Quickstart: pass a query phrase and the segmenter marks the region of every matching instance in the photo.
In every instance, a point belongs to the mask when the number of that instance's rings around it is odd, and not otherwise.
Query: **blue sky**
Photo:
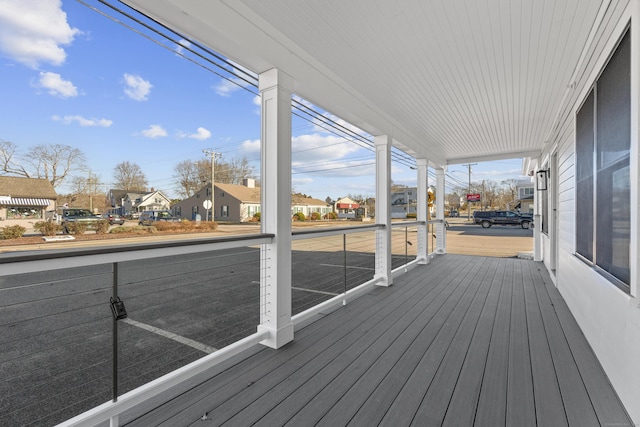
[[[223,160],[246,157],[259,173],[259,147],[260,127],[259,100],[254,94],[187,60],[175,53],[181,46],[167,42],[165,48],[109,19],[77,1],[35,0],[0,0],[0,94],[0,138],[14,143],[22,154],[30,147],[41,144],[65,144],[79,149],[87,156],[86,171],[77,171],[77,175],[96,174],[105,191],[112,187],[114,166],[126,160],[138,164],[147,178],[150,186],[175,196],[174,167],[180,161],[202,159],[202,149],[212,149],[223,154]],[[320,199],[341,197],[349,193],[374,196],[374,153],[319,127],[314,123],[294,116],[292,125],[293,173],[292,178],[294,190]],[[475,165],[472,180],[490,179],[498,182],[519,176],[521,160],[516,159]],[[411,186],[416,182],[415,170],[394,161],[392,175],[394,182]],[[468,181],[467,169],[461,166],[451,166],[448,174],[464,182]],[[63,185],[56,190],[60,193],[69,192],[69,187]],[[96,1],[87,1],[90,5],[107,10]]]

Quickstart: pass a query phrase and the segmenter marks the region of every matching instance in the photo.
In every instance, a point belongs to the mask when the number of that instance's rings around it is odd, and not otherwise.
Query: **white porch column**
[[[417,220],[425,222],[425,226],[418,226],[418,241],[417,258],[418,264],[428,264],[429,261],[428,256],[428,226],[427,222],[428,218],[428,200],[427,196],[428,188],[428,159],[416,159],[417,169]]]
[[[261,281],[260,324],[257,330],[267,330],[271,336],[261,343],[273,348],[278,348],[292,340],[294,330],[291,318],[291,98],[293,86],[293,79],[277,69],[271,69],[259,75],[259,89],[261,93],[261,202],[262,206],[261,219],[261,232],[276,234],[273,243],[263,245],[261,249]]]
[[[389,286],[392,284],[391,263],[391,213],[390,198],[391,176],[391,149],[392,143],[391,138],[387,135],[381,135],[374,138],[376,150],[376,224],[382,224],[384,228],[376,230],[376,247],[375,270],[374,279],[378,280],[377,284],[381,286]]]
[[[444,216],[445,194],[445,168],[438,168],[436,171],[436,196],[435,200],[436,208],[436,218],[443,221],[437,224],[436,229],[436,245],[435,252],[439,254],[446,254],[446,228],[444,222],[445,218]]]

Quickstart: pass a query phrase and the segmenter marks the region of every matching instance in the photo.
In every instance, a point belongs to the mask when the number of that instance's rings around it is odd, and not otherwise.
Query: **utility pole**
[[[467,166],[468,168],[468,188],[467,199],[467,203],[468,221],[470,221],[470,202],[468,198],[469,193],[470,195],[471,189],[471,172],[472,172],[471,168],[473,165],[477,165],[477,163],[472,163],[474,164],[469,163],[471,164],[461,165],[463,166]]]
[[[212,211],[211,218],[212,223],[215,218],[214,190],[215,182],[215,158],[221,158],[223,154],[215,152],[213,149],[203,149],[203,153],[211,158],[211,213]]]
[[[87,189],[89,194],[89,198],[90,210],[93,214],[93,208],[92,197],[95,192],[96,192],[96,188],[99,184],[96,179],[96,178],[92,177],[92,173],[90,171],[89,173],[89,177],[87,180]]]

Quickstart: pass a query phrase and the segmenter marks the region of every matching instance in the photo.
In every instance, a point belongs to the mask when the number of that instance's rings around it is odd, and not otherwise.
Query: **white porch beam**
[[[436,174],[436,196],[435,200],[436,208],[436,218],[442,221],[436,225],[436,245],[435,252],[439,254],[446,254],[446,229],[444,219],[445,189],[445,168],[437,168],[435,172]]]
[[[262,205],[261,226],[263,233],[271,233],[275,235],[272,243],[261,245],[261,295],[259,332],[268,331],[270,337],[261,343],[275,349],[293,340],[294,328],[291,318],[291,102],[293,79],[278,69],[271,69],[259,75],[259,87],[261,95],[261,201]]]
[[[428,200],[427,196],[428,188],[428,159],[416,159],[417,171],[417,220],[427,224],[428,216]],[[417,260],[419,264],[428,264],[429,261],[428,256],[428,225],[418,227],[418,239]]]
[[[376,224],[384,225],[384,227],[376,230],[376,250],[375,273],[374,278],[379,286],[388,286],[392,285],[391,262],[391,213],[390,198],[391,176],[391,152],[392,140],[390,136],[386,135],[379,135],[374,138],[376,153]]]

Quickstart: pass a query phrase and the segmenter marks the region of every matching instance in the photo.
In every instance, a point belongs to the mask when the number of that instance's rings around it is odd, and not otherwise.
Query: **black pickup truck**
[[[533,221],[533,215],[504,210],[495,210],[491,211],[475,211],[473,216],[475,224],[479,224],[484,228],[488,228],[494,225],[519,225],[524,229],[528,229]]]

